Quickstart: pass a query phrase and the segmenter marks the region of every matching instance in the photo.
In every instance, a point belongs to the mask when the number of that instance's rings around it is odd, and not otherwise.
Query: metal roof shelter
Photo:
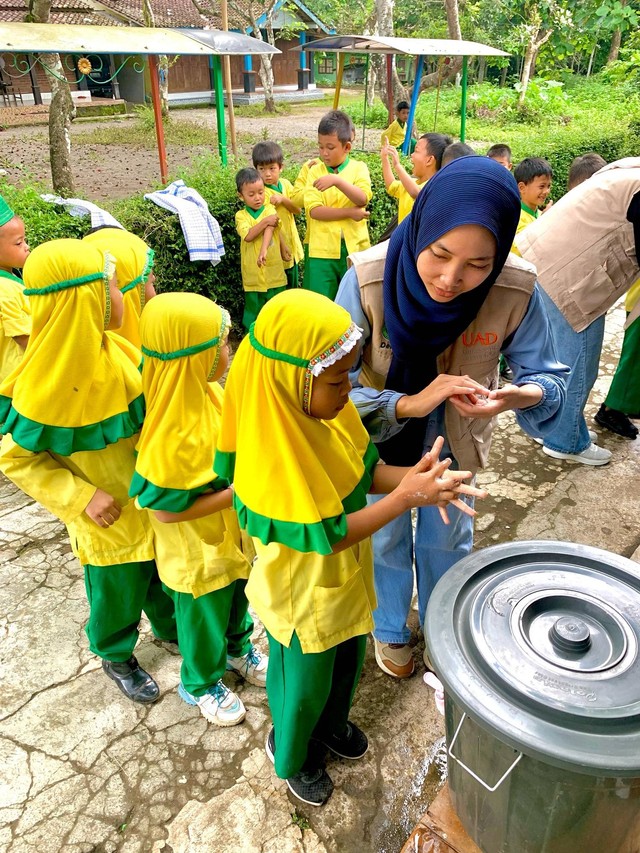
[[[157,54],[213,56],[214,83],[219,152],[222,161],[226,166],[227,156],[221,57],[225,55],[272,54],[282,52],[269,44],[242,34],[212,30],[179,30],[163,28],[125,27],[24,23],[0,23],[0,53],[25,54],[54,53],[91,54],[110,53],[127,57],[113,76],[117,75],[131,56],[146,55],[150,72],[151,92],[155,121],[162,183],[167,183],[168,169],[161,113]],[[18,74],[26,74],[38,60],[36,56],[28,69],[21,68]],[[89,71],[81,76],[90,76]]]
[[[389,100],[388,106],[390,122],[393,116],[393,108],[391,78],[391,59],[393,54],[417,56],[416,81],[421,79],[425,56],[459,56],[463,58],[462,70],[461,117],[460,138],[464,142],[466,134],[466,117],[468,56],[508,56],[508,53],[484,44],[471,41],[450,39],[430,39],[357,35],[338,35],[324,38],[307,43],[295,50],[334,52],[338,54],[339,60],[333,107],[338,108],[344,65],[344,54],[362,53],[367,55],[367,70],[370,53],[387,54],[387,89]],[[403,153],[408,154],[411,135],[419,93],[419,85],[414,85],[405,139],[402,147]]]

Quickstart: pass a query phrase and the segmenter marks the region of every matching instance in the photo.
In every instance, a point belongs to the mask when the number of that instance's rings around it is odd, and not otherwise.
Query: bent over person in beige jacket
[[[608,165],[566,195],[542,217],[516,236],[515,243],[522,256],[536,266],[555,341],[558,359],[570,366],[565,407],[553,431],[544,436],[544,452],[551,457],[596,466],[609,463],[611,452],[593,443],[584,416],[584,408],[597,376],[603,337],[606,311],[624,294],[640,275],[640,157],[620,160]]]

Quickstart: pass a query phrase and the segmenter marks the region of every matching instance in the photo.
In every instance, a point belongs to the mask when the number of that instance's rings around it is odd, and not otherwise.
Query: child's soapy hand
[[[525,409],[537,404],[542,398],[542,388],[534,383],[527,383],[521,386],[511,385],[506,385],[502,388],[490,391],[488,396],[480,395],[475,393],[458,396],[453,396],[449,399],[461,416],[469,418],[491,418],[504,411],[512,409]]]
[[[121,508],[115,498],[114,498],[106,492],[100,489],[96,489],[96,491],[84,510],[88,517],[98,525],[103,528],[107,528],[113,525],[119,518],[121,514]]]
[[[451,459],[439,460],[439,456],[445,441],[440,435],[434,443],[432,450],[425,454],[422,458],[405,476],[398,487],[408,507],[431,505],[438,505],[443,522],[449,523],[446,507],[451,504],[467,515],[473,516],[477,513],[459,498],[463,495],[469,495],[474,497],[483,498],[487,496],[487,492],[463,483],[473,475],[468,471],[449,471]]]

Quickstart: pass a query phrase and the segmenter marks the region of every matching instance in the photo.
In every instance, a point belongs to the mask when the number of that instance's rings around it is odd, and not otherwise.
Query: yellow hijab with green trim
[[[275,541],[303,552],[331,553],[332,546],[347,534],[346,514],[364,507],[377,455],[352,401],[332,420],[318,420],[307,413],[315,373],[355,346],[360,334],[347,311],[320,295],[296,288],[277,295],[265,305],[235,355],[225,386],[225,401],[214,469],[234,482],[234,503],[242,527],[265,544]]]
[[[178,512],[188,507],[196,495],[207,490],[228,487],[228,482],[214,474],[213,464],[222,406],[222,387],[207,380],[216,371],[221,346],[228,335],[229,317],[226,311],[204,296],[192,293],[166,293],[156,297],[143,309],[140,327],[144,362],[142,374],[146,409],[145,421],[138,442],[136,468],[130,491],[141,506]]]
[[[113,264],[108,255],[79,240],[61,239],[44,243],[32,251],[25,264],[23,274],[26,295],[30,296],[32,331],[22,362],[0,385],[0,420],[4,420],[3,431],[11,434],[20,447],[36,452],[48,450],[66,456],[81,450],[97,450],[138,432],[142,423],[143,407],[141,380],[138,369],[140,353],[123,339],[104,331],[110,316],[109,280],[113,273]]]
[[[140,316],[145,304],[145,284],[152,270],[154,258],[154,252],[140,237],[122,229],[109,227],[101,229],[86,236],[84,242],[104,252],[109,252],[115,259],[117,284],[124,297],[124,311],[122,325],[115,331],[139,349],[141,345],[139,329]]]

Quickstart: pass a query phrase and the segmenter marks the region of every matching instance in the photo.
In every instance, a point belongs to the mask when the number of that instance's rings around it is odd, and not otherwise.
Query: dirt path
[[[77,195],[97,202],[124,197],[156,188],[159,178],[158,154],[154,148],[122,142],[109,145],[90,142],[91,131],[105,128],[105,122],[73,123],[71,133],[74,177]],[[242,166],[249,159],[251,148],[257,140],[269,138],[281,143],[289,162],[302,162],[316,153],[317,124],[327,107],[309,106],[300,111],[268,117],[236,117],[239,148],[239,160]],[[51,186],[47,127],[11,127],[0,133],[0,167],[5,170],[9,182],[38,181]],[[200,145],[180,146],[171,144],[167,147],[170,175],[174,178],[180,169],[188,167],[201,155],[217,150],[215,135],[215,112],[211,109],[176,110],[172,115],[173,122],[191,122],[211,129],[212,146]],[[126,139],[133,119],[124,118],[109,120],[109,126]],[[365,143],[367,150],[375,150],[379,142],[379,130],[366,131]],[[363,135],[359,130],[355,144],[361,148]]]

